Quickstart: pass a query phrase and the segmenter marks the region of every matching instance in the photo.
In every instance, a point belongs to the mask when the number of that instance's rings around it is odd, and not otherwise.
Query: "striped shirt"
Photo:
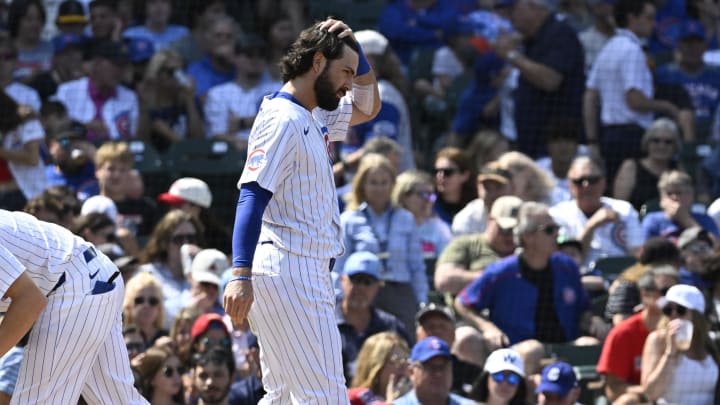
[[[338,203],[330,155],[330,141],[344,140],[353,111],[350,95],[341,98],[339,107],[333,111],[327,111],[317,108],[311,113],[295,101],[284,96],[288,93],[279,93],[275,97],[269,96],[264,99],[250,135],[245,169],[238,183],[238,187],[245,183],[256,182],[263,188],[274,193],[263,215],[260,241],[271,241],[277,246],[294,254],[317,258],[331,258],[339,255],[343,252]]]
[[[0,246],[16,259],[15,268],[19,265],[25,270],[42,292],[46,295],[54,288],[64,270],[63,265],[82,253],[89,245],[82,239],[74,235],[68,230],[58,225],[40,221],[27,213],[0,210]],[[9,300],[3,300],[0,304],[0,311],[6,310]],[[3,264],[12,263],[6,260],[7,253],[3,258]],[[3,283],[6,276],[2,273]],[[3,266],[4,271],[8,269]]]

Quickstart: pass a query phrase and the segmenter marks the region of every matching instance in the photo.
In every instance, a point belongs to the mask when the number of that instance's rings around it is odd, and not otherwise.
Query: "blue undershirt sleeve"
[[[232,249],[233,257],[232,267],[251,267],[256,247],[258,242],[263,214],[273,194],[269,191],[263,188],[256,182],[251,182],[242,185],[236,210],[236,214],[233,233]]]

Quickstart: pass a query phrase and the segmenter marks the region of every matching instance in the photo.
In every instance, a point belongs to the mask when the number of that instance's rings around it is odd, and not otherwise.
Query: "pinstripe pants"
[[[253,265],[254,302],[249,313],[249,319],[252,330],[258,337],[262,378],[266,394],[260,405],[315,404],[337,405],[349,403],[343,371],[341,356],[341,341],[334,314],[335,300],[328,260],[293,255],[270,244],[260,244],[257,248]]]
[[[124,287],[121,277],[116,278],[114,287],[111,291],[100,294],[91,293],[96,280],[106,281],[117,269],[107,257],[98,252],[96,257],[87,263],[81,254],[65,265],[66,282],[50,295],[48,304],[31,331],[11,404],[44,404],[53,405],[76,404],[81,394],[89,404],[149,404],[133,387],[134,382],[122,333],[121,315]]]

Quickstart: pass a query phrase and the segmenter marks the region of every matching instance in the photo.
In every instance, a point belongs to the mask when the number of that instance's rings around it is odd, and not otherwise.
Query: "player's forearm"
[[[559,88],[562,83],[563,77],[559,72],[543,64],[536,62],[521,54],[517,54],[512,63],[519,69],[521,74],[528,82],[544,91],[550,92],[555,91]]]
[[[4,355],[11,348],[28,332],[39,315],[45,307],[47,303],[47,299],[27,275],[23,274],[16,280],[8,291],[7,295],[12,301],[0,325],[0,355]]]
[[[583,97],[583,118],[587,141],[598,141],[598,122],[599,108],[598,106],[599,96],[597,91],[592,89],[587,89]]]
[[[478,277],[482,273],[471,272],[466,269],[450,264],[444,264],[437,267],[434,279],[435,286],[437,290],[445,293],[458,294],[464,288]]]

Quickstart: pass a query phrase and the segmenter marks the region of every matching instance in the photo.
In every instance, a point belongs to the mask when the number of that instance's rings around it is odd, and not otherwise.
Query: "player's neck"
[[[317,105],[317,101],[315,97],[315,92],[313,87],[313,83],[307,80],[302,80],[300,77],[289,81],[282,87],[281,91],[289,94],[296,98],[304,108],[311,112]]]

